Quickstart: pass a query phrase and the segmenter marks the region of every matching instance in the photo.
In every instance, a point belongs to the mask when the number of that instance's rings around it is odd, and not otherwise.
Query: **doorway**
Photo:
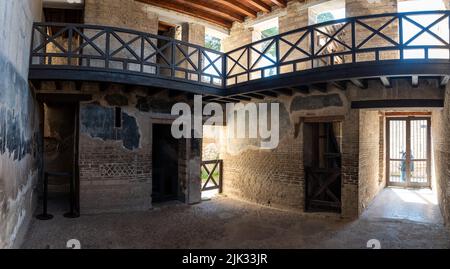
[[[427,188],[431,187],[430,139],[430,117],[412,117],[387,118],[386,124],[387,142],[387,168],[387,182],[388,186]]]
[[[306,200],[305,203],[305,208],[307,212],[341,212],[341,140],[342,126],[341,122],[322,122],[318,123],[304,123],[304,166],[306,182],[305,191]]]
[[[78,156],[79,152],[79,132],[78,128],[79,124],[79,102],[71,102],[49,101],[53,98],[47,97],[40,97],[42,104],[42,109],[43,121],[41,125],[43,136],[43,177],[47,178],[48,197],[42,197],[51,201],[49,210],[62,211],[70,210],[67,216],[73,217],[79,215],[79,160]]]
[[[162,202],[174,200],[182,200],[181,197],[179,175],[179,161],[181,144],[182,144],[180,139],[176,139],[172,136],[170,124],[154,124],[153,129],[152,158],[153,158],[152,185],[152,202]]]

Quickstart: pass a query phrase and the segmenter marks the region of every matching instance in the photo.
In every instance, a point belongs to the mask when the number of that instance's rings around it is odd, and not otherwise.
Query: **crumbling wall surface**
[[[280,105],[280,142],[278,147],[274,149],[259,149],[259,139],[242,139],[240,138],[228,140],[226,146],[221,154],[224,165],[224,193],[230,196],[266,205],[278,207],[287,207],[295,209],[303,209],[303,180],[304,176],[302,164],[302,137],[301,132],[295,132],[295,125],[291,120],[287,105],[283,101]]]
[[[98,83],[83,83],[82,92],[90,93],[93,97],[91,101],[82,102],[80,106],[80,128],[79,151],[80,186],[80,210],[82,214],[101,212],[117,212],[137,210],[146,210],[151,208],[152,182],[152,124],[170,124],[174,117],[170,115],[172,105],[177,102],[188,102],[183,96],[169,98],[168,94],[164,91],[153,95],[148,88],[140,87],[126,87],[122,85],[112,85],[102,90]],[[180,168],[180,186],[187,203],[195,203],[200,201],[200,171],[201,143],[195,139],[187,139],[185,144],[187,148],[180,151]],[[116,127],[115,108],[121,108],[120,127]]]
[[[40,139],[39,128],[39,109],[30,91],[27,78],[31,35],[31,27],[33,21],[39,20],[41,11],[41,2],[37,0],[2,0],[0,4],[0,58],[0,248],[12,248],[20,245],[36,204],[34,190],[38,179],[40,162],[39,143]]]
[[[151,149],[150,118],[136,108],[136,98],[133,94],[123,92],[121,86],[109,87],[104,93],[99,91],[93,95],[93,101],[80,103],[80,112],[79,164],[80,172],[80,209],[82,213],[130,210],[144,210],[151,207]],[[116,128],[115,107],[121,108],[120,127]]]
[[[450,223],[450,165],[449,167],[450,159],[450,87],[447,86],[445,97],[445,102],[444,109],[440,111],[433,111],[431,121],[432,131],[431,129],[432,137],[432,155],[434,167],[432,172],[435,180],[439,203],[444,219],[447,224]]]
[[[385,186],[383,181],[380,181],[379,172],[380,160],[379,156],[380,152],[379,148],[380,138],[380,123],[378,111],[370,111],[362,110],[360,113],[360,118],[359,127],[360,131],[359,136],[359,190],[359,215],[368,206],[381,189]]]
[[[270,99],[262,101],[269,104],[273,102],[279,103],[280,111],[279,125],[280,137],[278,146],[273,149],[260,149],[260,139],[236,138],[218,139],[217,146],[220,152],[220,158],[223,159],[224,167],[223,191],[227,195],[245,200],[275,207],[303,211],[305,199],[304,189],[305,183],[303,161],[303,124],[302,119],[306,117],[316,117],[320,119],[339,116],[343,118],[347,113],[349,105],[344,93],[330,86],[330,92],[324,93],[315,90],[308,94],[296,94],[292,96],[282,96],[275,101]],[[227,133],[228,125],[222,133]],[[210,140],[205,142],[211,144]]]

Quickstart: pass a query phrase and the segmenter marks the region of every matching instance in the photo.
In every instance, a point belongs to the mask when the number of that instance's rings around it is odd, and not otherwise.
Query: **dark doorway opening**
[[[153,131],[152,156],[153,159],[152,184],[152,202],[162,202],[174,200],[182,200],[180,189],[179,170],[181,140],[174,138],[171,133],[171,124],[153,124]]]
[[[48,177],[48,194],[49,206],[51,211],[59,211],[70,212],[72,217],[79,214],[79,186],[78,163],[78,128],[79,122],[78,115],[79,107],[78,102],[55,102],[47,101],[42,104],[43,110],[43,122],[42,127],[44,149],[43,154],[44,165],[43,166],[44,177]]]
[[[320,123],[304,123],[304,166],[306,182],[305,191],[306,198],[305,207],[306,211],[311,212],[341,212],[341,122],[322,122]]]

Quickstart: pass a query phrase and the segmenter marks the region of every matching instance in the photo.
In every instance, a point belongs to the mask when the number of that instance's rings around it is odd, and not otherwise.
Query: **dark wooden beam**
[[[183,96],[187,93],[186,92],[178,91],[170,91],[168,95],[170,99],[171,98],[176,98],[182,96]]]
[[[278,6],[282,8],[285,8],[287,5],[287,1],[285,0],[271,0],[271,2]]]
[[[246,16],[248,16],[252,18],[256,18],[257,16],[257,12],[246,6],[239,1],[237,0],[211,0],[213,1],[229,8]]]
[[[444,100],[440,99],[390,99],[386,100],[379,100],[357,101],[353,101],[350,108],[355,109],[379,108],[404,108],[419,107],[417,108],[426,107],[444,107]]]
[[[362,89],[367,89],[368,87],[368,82],[365,80],[355,79],[351,79],[351,82],[358,87]]]
[[[159,21],[158,26],[158,31],[162,31],[165,32],[171,29],[172,28],[176,27],[176,25],[168,23],[163,21]]]
[[[110,83],[106,82],[100,82],[99,84],[99,88],[100,92],[104,92],[104,91],[108,90],[108,89],[110,85]]]
[[[174,0],[181,4],[184,4],[188,6],[193,7],[211,14],[219,16],[228,20],[236,21],[240,22],[244,22],[245,18],[245,17],[239,14],[237,14],[222,6],[216,4],[212,1],[208,0]]]
[[[148,90],[148,95],[151,96],[156,95],[166,90],[167,89],[161,88],[155,88],[149,87]]]
[[[412,76],[411,80],[411,84],[413,88],[417,88],[419,85],[419,76]]]
[[[261,100],[265,98],[265,96],[254,93],[250,93],[243,95],[249,97],[251,98],[258,99],[259,99]]]
[[[219,101],[230,103],[239,103],[240,101],[241,100],[227,97],[225,98],[221,98],[217,100],[217,101],[221,102]]]
[[[337,88],[343,91],[345,91],[347,89],[347,85],[346,81],[335,81],[331,82],[331,84],[332,85]]]
[[[312,89],[317,90],[323,93],[326,93],[327,91],[327,83],[316,83],[318,84],[313,84],[309,87]]]
[[[215,15],[206,12],[200,9],[180,4],[179,0],[167,0],[163,1],[157,0],[137,0],[137,1],[152,5],[163,8],[171,10],[192,16],[202,19],[227,28],[231,28],[232,22],[228,20],[218,17]]]
[[[291,89],[295,92],[301,93],[304,94],[309,94],[310,92],[310,88],[307,86],[297,86],[295,87],[290,87],[290,89]]]
[[[206,102],[219,98],[218,96],[204,96],[202,99],[203,102]]]
[[[268,5],[260,0],[240,0],[243,2],[247,3],[260,10],[266,13],[270,12],[271,10],[271,6]]]
[[[275,91],[283,95],[288,96],[292,96],[293,94],[293,90],[286,88],[281,88],[283,89],[279,89]]]
[[[244,95],[234,95],[236,96],[231,96],[231,98],[244,101],[251,101],[251,98],[243,96]]]
[[[272,97],[277,98],[278,96],[278,94],[272,91],[262,91],[260,92],[257,93],[260,94],[270,97]]]
[[[75,81],[75,89],[76,91],[80,91],[82,90],[83,82],[84,81]]]
[[[384,76],[381,76],[380,79],[381,82],[385,88],[390,88],[392,87],[391,82],[391,81],[388,77]]]
[[[92,99],[92,95],[90,94],[79,94],[59,93],[37,93],[36,96],[37,100],[41,101],[42,102],[46,102],[67,103],[74,103],[82,101],[91,101]]]
[[[450,76],[445,76],[441,77],[439,84],[441,88],[445,88],[447,85],[450,79]]]

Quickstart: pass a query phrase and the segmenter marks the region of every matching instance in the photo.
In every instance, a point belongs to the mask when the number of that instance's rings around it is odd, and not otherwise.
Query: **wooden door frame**
[[[409,116],[400,116],[402,117],[390,116],[386,117],[386,142],[385,146],[386,152],[386,186],[393,186],[411,188],[431,188],[431,116],[414,116],[414,113]],[[423,120],[427,121],[426,155],[427,153],[426,163],[427,183],[411,183],[410,174],[411,176],[411,156],[410,152],[411,148],[411,121],[415,120]],[[406,138],[406,183],[390,182],[390,160],[391,162],[390,153],[390,122],[395,120],[400,121],[405,121],[406,124],[405,128]]]

